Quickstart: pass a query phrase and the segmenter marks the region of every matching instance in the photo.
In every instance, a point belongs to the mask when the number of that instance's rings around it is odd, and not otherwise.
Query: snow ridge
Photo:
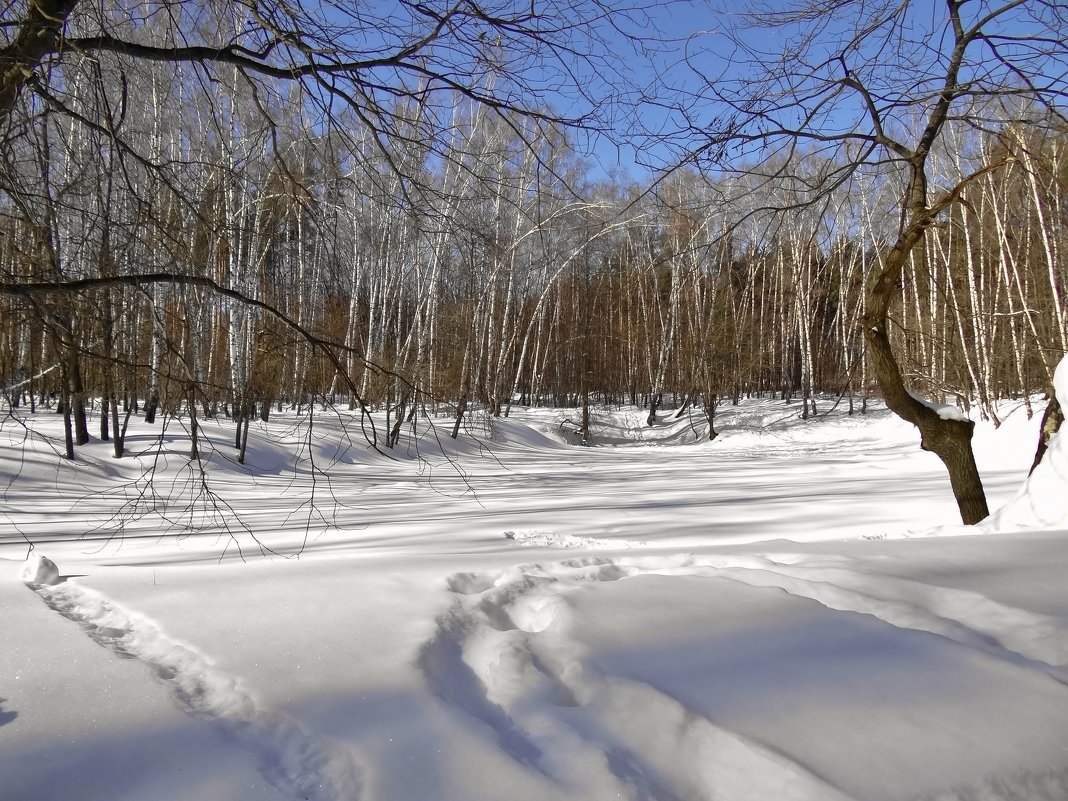
[[[294,721],[281,714],[262,709],[237,679],[211,665],[210,660],[191,647],[169,637],[151,619],[127,610],[97,592],[70,582],[52,586],[28,584],[50,609],[79,624],[92,640],[123,658],[139,660],[166,687],[185,713],[216,725],[256,755],[261,774],[282,792],[307,801],[354,801],[361,796],[362,780],[352,755],[334,743],[312,738]]]
[[[863,574],[844,567],[808,567],[791,565],[770,556],[743,556],[710,559],[682,568],[658,569],[654,563],[648,565],[648,572],[662,574],[715,575],[759,587],[776,587],[790,594],[815,601],[831,609],[871,615],[891,625],[936,634],[1007,660],[1041,670],[1062,683],[1068,684],[1068,631],[1056,618],[1002,604],[977,593],[929,585],[904,579]]]

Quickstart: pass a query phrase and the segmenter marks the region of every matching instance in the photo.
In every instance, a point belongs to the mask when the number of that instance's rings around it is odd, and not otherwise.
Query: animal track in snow
[[[169,637],[150,619],[121,607],[95,591],[70,583],[53,586],[29,584],[48,607],[76,623],[97,643],[121,657],[141,661],[168,690],[186,714],[213,723],[256,755],[261,774],[281,791],[307,801],[354,801],[361,796],[361,774],[351,754],[339,745],[311,737],[296,722],[283,715],[260,708],[238,680],[211,665],[208,659],[191,647]]]

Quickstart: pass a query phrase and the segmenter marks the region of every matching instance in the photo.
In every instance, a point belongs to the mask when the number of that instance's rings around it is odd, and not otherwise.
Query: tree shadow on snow
[[[3,707],[7,700],[6,698],[0,698],[0,727],[14,721],[18,716],[18,712],[11,710],[6,712]]]

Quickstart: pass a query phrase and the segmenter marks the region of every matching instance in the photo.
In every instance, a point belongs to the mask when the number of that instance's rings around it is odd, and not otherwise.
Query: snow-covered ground
[[[455,442],[423,422],[392,452],[372,452],[341,411],[316,412],[310,429],[290,415],[253,428],[246,467],[234,463],[230,428],[207,421],[206,475],[189,468],[184,431],[132,424],[129,459],[113,460],[107,443],[92,443],[68,466],[12,416],[0,426],[0,471],[6,476],[0,520],[0,799],[15,801],[219,800],[409,801],[649,799],[1063,801],[1068,798],[1068,481],[1068,440],[1057,440],[1028,490],[1017,495],[1033,457],[1038,423],[1016,408],[999,429],[980,423],[975,442],[992,507],[1009,506],[982,528],[962,529],[938,459],[919,450],[914,430],[882,411],[851,416],[827,398],[817,420],[801,421],[798,405],[763,399],[720,409],[717,441],[708,443],[697,415],[644,427],[642,410],[598,410],[591,449],[573,445],[575,411],[514,409],[509,420],[477,421]],[[28,422],[32,431],[56,435],[57,417],[43,413]],[[58,575],[37,571],[40,554],[56,563]]]

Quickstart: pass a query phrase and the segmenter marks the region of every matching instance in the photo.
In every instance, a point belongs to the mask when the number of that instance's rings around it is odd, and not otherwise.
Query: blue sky
[[[689,104],[696,136],[676,138],[672,146],[648,140],[643,153],[602,141],[594,143],[594,153],[606,170],[617,166],[641,179],[649,174],[642,164],[669,165],[689,146],[701,144],[700,128],[716,129],[723,110],[705,90],[705,77],[720,87],[732,83],[744,92],[763,77],[760,66],[737,57],[725,30],[741,21],[741,4],[722,0],[693,0],[650,9],[651,34],[665,45],[649,60],[634,59],[631,80],[652,82],[659,74],[664,84],[658,91],[660,102],[647,102],[638,108],[639,123],[647,130],[669,133],[684,125],[681,114],[666,107]],[[885,46],[878,35],[855,50],[837,52],[855,33],[857,14],[895,14],[902,6],[897,2],[869,2],[841,8],[839,14],[779,28],[757,27],[740,32],[753,57],[774,64],[780,53],[813,35],[812,63],[827,62],[815,81],[797,84],[810,90],[823,79],[838,81],[847,67],[882,96],[887,121],[901,131],[915,124],[915,116],[924,112],[923,92],[937,93],[944,78],[944,66],[935,65],[952,47],[945,2],[932,0],[908,4],[896,27],[889,29]],[[1068,6],[1033,2],[1011,9],[986,28],[1003,55],[1014,60],[1023,73],[1045,74],[1063,92],[1068,70],[1061,48],[1060,58],[1045,58],[1037,33],[1056,41],[1068,25]],[[813,125],[825,131],[849,132],[870,124],[857,93],[845,91],[830,100]],[[961,78],[975,78],[994,64],[989,80],[996,84],[1013,80],[1007,68],[997,66],[987,43],[973,43]],[[814,110],[816,99],[804,104],[769,110],[786,128],[799,125],[803,115]],[[961,7],[962,21],[966,28],[1003,3],[976,0]],[[799,6],[798,2],[777,2],[763,1],[765,9],[779,10]],[[738,158],[753,158],[754,149]],[[839,68],[838,55],[845,55]]]

